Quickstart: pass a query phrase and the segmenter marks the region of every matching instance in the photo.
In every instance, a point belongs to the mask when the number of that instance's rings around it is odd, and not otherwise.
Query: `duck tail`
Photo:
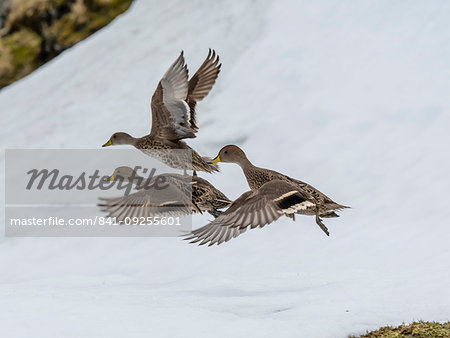
[[[339,217],[339,215],[334,211],[340,211],[344,209],[351,208],[351,207],[338,204],[339,203],[329,203],[331,204],[326,204],[328,211],[327,211],[322,214],[320,214],[320,217],[327,218]]]
[[[338,204],[337,203],[337,207],[336,210],[340,210],[344,209],[351,208],[350,206],[346,206]]]

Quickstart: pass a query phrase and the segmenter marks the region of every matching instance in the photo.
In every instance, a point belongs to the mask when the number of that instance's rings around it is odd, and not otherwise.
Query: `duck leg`
[[[327,236],[329,236],[329,232],[327,227],[324,224],[319,216],[318,212],[317,214],[316,212],[316,222],[319,227],[324,231]]]
[[[340,217],[336,212],[332,211],[324,214],[319,215],[323,218],[331,218]]]
[[[294,222],[295,220],[295,214],[285,214],[285,216],[291,218]]]

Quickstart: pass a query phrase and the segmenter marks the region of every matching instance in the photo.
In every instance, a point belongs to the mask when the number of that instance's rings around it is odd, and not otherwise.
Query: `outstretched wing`
[[[177,59],[171,66],[160,81],[151,101],[152,117],[152,122],[151,135],[160,137],[171,140],[176,140],[186,138],[191,138],[195,137],[195,131],[190,126],[190,109],[186,101],[188,90],[188,72],[182,51],[180,55]]]
[[[186,239],[193,243],[200,242],[199,245],[209,243],[209,246],[216,244],[220,244],[240,235],[249,227],[251,228],[262,227],[273,222],[285,214],[292,214],[299,210],[315,206],[311,201],[308,195],[302,193],[293,185],[287,182],[279,180],[274,180],[263,185],[260,189],[253,191],[249,191],[241,195],[228,209],[207,225],[191,232]]]
[[[193,213],[194,206],[193,206],[190,194],[168,181],[164,189],[160,189],[153,187],[147,189],[141,188],[136,192],[132,194],[115,198],[100,198],[99,206],[101,210],[108,213],[108,217],[116,218],[119,221],[124,221],[128,218],[132,221],[134,217],[143,218],[158,216],[166,216],[187,215]],[[186,182],[186,186],[191,183]]]
[[[203,63],[194,75],[189,81],[187,100],[190,110],[190,127],[195,130],[199,129],[196,123],[196,110],[197,102],[206,97],[212,88],[219,74],[221,66],[219,63],[219,57],[214,50],[209,49],[209,52],[207,57]]]

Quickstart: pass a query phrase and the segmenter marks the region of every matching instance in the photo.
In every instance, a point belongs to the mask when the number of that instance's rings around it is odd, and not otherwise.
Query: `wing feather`
[[[248,227],[253,228],[262,227],[275,221],[287,212],[295,212],[295,207],[300,205],[309,197],[299,192],[294,185],[284,181],[278,180],[274,180],[263,185],[260,189],[253,191],[249,191],[243,194],[235,201],[231,205],[228,209],[208,224],[198,229],[191,232],[185,239],[195,243],[201,241],[201,245],[209,243],[209,245],[220,244],[238,236],[245,231]],[[295,198],[291,197],[295,194]]]
[[[101,198],[99,205],[102,211],[107,212],[109,217],[114,217],[119,221],[123,221],[129,217],[148,217],[155,216],[184,215],[191,214],[193,211],[191,196],[174,184],[170,183],[167,188],[161,190],[157,190],[153,188],[149,189],[142,189],[130,195],[114,198]]]
[[[186,101],[188,92],[188,70],[184,60],[183,51],[169,68],[160,81],[152,98],[151,104],[152,114],[152,122],[151,135],[160,137],[171,140],[175,140],[185,138],[191,138],[195,137],[195,131],[190,126],[190,108]]]
[[[190,111],[190,125],[193,130],[198,130],[196,118],[196,112],[197,102],[201,101],[205,97],[206,97],[214,85],[220,71],[221,65],[219,62],[219,57],[214,50],[209,49],[208,55],[203,63],[189,81],[187,101]]]
[[[221,65],[218,57],[214,50],[210,49],[207,57],[203,63],[191,79],[188,82],[188,70],[184,58],[183,51],[180,55],[169,68],[160,81],[155,92],[152,97],[151,105],[152,113],[152,122],[151,135],[170,140],[177,140],[185,138],[194,138],[198,128],[196,120],[196,112],[197,102],[203,99],[209,92],[213,86],[220,71]]]

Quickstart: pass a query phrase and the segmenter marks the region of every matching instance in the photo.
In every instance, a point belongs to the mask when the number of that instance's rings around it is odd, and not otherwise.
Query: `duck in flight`
[[[238,164],[242,169],[251,190],[246,192],[233,202],[228,209],[208,224],[191,232],[185,239],[201,245],[209,243],[209,245],[220,244],[240,235],[249,227],[253,228],[262,227],[273,222],[284,215],[294,219],[296,214],[315,216],[316,224],[329,236],[328,228],[322,223],[322,218],[340,217],[336,212],[348,207],[337,203],[315,188],[308,184],[275,171],[254,166],[240,148],[234,145],[229,145],[222,148],[217,156],[210,162],[228,162]]]
[[[225,195],[206,180],[197,176],[193,176],[170,173],[165,173],[149,178],[145,178],[138,175],[134,169],[126,166],[122,166],[115,169],[112,175],[107,178],[108,181],[121,181],[128,182],[134,185],[136,189],[135,193],[115,198],[100,198],[100,202],[98,205],[102,211],[107,212],[109,217],[115,218],[119,221],[123,221],[127,219],[152,217],[157,216],[176,216],[193,214],[207,212],[216,217],[222,212],[220,210],[227,207],[232,203]]]
[[[196,118],[197,110],[197,103],[207,96],[214,84],[220,71],[221,65],[215,51],[210,49],[207,57],[192,78],[188,80],[188,70],[184,58],[183,51],[163,76],[159,83],[151,101],[152,123],[150,134],[136,138],[124,132],[115,132],[102,147],[117,145],[131,145],[150,156],[155,157],[170,167],[179,169],[209,172],[209,173],[218,171],[217,165],[208,161],[209,159],[201,156],[184,142],[183,139],[190,138],[195,138],[198,127]]]

